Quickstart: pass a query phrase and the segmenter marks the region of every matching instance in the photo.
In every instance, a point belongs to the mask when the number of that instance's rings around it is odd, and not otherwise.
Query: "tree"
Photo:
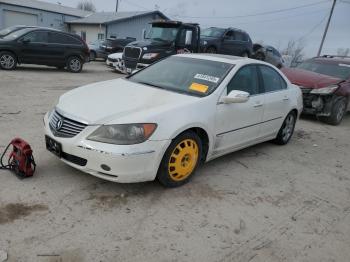
[[[337,55],[342,56],[348,56],[350,52],[350,48],[338,48],[337,51]]]
[[[77,8],[85,11],[96,12],[96,8],[94,4],[93,4],[91,0],[83,0],[78,3]]]
[[[305,43],[304,42],[300,40],[298,41],[291,39],[288,43],[286,48],[280,52],[283,55],[289,56],[291,60],[291,65],[294,66],[298,64],[303,60],[304,56],[304,55],[303,51],[305,47]]]

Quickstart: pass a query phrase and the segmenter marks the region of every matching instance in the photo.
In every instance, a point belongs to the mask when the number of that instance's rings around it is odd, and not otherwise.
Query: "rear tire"
[[[214,47],[209,47],[206,49],[206,53],[210,53],[215,54],[217,53],[217,49]]]
[[[164,186],[169,188],[176,187],[186,184],[191,178],[194,174],[197,169],[201,159],[202,155],[202,143],[199,137],[195,132],[188,131],[181,134],[174,139],[166,151],[164,155],[157,174],[157,178],[160,183]]]
[[[334,103],[332,107],[330,116],[324,117],[326,116],[319,116],[318,119],[323,122],[332,125],[338,125],[341,123],[344,116],[347,110],[348,102],[347,98],[344,97],[339,99]]]
[[[247,52],[243,52],[241,55],[241,57],[249,58],[249,53]]]
[[[282,126],[279,131],[277,136],[274,141],[275,143],[279,145],[283,145],[287,144],[290,140],[294,132],[297,116],[295,112],[293,111],[288,114],[283,123]]]
[[[67,67],[68,71],[72,72],[73,73],[78,73],[82,71],[83,65],[82,61],[79,57],[73,56],[74,57],[69,57],[67,61]]]
[[[4,70],[12,70],[16,69],[17,65],[17,61],[18,62],[16,57],[13,53],[5,51],[4,52],[0,52],[0,68]]]

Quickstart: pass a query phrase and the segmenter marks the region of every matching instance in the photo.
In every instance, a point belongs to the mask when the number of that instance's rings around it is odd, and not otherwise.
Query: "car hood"
[[[343,80],[338,78],[337,78],[326,75],[321,74],[305,70],[293,68],[282,68],[281,70],[293,84],[303,87],[308,88],[316,89],[326,87],[332,85],[337,84]]]
[[[137,121],[150,121],[152,117],[175,107],[181,107],[185,104],[194,102],[200,98],[151,87],[136,83],[123,79],[118,79],[96,83],[77,88],[62,95],[56,109],[67,117],[93,125],[119,123],[123,119],[129,122]],[[141,120],[136,119],[141,117]]]
[[[108,55],[108,58],[115,59],[122,59],[123,53],[124,52],[117,52],[119,53],[115,53]]]

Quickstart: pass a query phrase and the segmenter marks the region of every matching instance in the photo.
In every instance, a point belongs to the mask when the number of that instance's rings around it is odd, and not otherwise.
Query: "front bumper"
[[[115,145],[86,140],[85,138],[98,127],[96,126],[88,126],[79,134],[72,138],[67,138],[57,137],[50,131],[48,115],[47,113],[44,118],[45,134],[61,144],[62,148],[63,156],[61,160],[67,164],[86,173],[105,180],[122,183],[129,183],[151,181],[155,179],[159,165],[166,150],[171,142],[170,140],[154,141],[149,140],[143,143],[134,145]],[[106,171],[106,166],[111,169]]]
[[[339,98],[339,96],[332,94],[321,95],[319,94],[313,94],[311,93],[311,89],[302,88],[303,96],[303,108],[304,106],[303,113],[306,114],[310,114],[318,116],[330,116],[334,102]]]

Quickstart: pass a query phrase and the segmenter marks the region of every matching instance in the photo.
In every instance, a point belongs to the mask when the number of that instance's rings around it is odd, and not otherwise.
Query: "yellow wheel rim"
[[[169,160],[168,167],[168,171],[170,176],[172,180],[177,181],[181,181],[185,179],[192,173],[196,166],[198,159],[199,152],[198,151],[198,146],[195,140],[191,139],[187,139],[182,141],[176,146],[171,155]]]

